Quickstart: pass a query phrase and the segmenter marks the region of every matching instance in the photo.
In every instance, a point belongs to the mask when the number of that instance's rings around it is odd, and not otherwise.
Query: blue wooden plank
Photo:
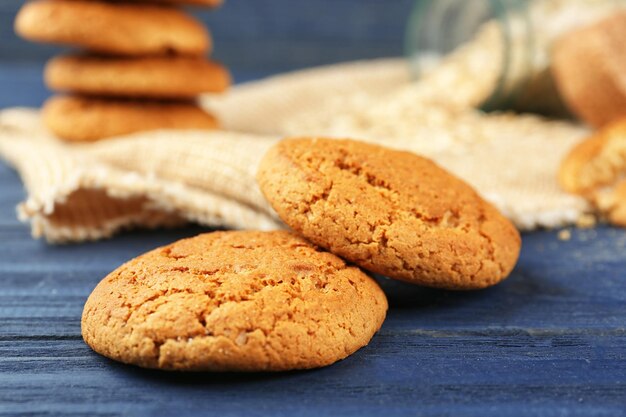
[[[79,348],[74,340],[25,344],[17,355],[0,344],[4,359],[0,361],[0,400],[8,410],[68,412],[84,410],[88,404],[104,412],[149,415],[158,410],[166,415],[176,411],[198,415],[209,410],[216,415],[239,415],[262,410],[270,415],[348,415],[358,412],[365,415],[443,415],[464,415],[480,410],[482,415],[516,415],[534,410],[536,415],[557,415],[559,409],[570,415],[620,415],[624,409],[626,361],[612,359],[623,354],[624,338],[585,336],[557,340],[549,336],[527,338],[485,337],[454,338],[418,335],[409,336],[382,331],[369,346],[348,359],[328,368],[315,371],[277,374],[243,375],[206,374],[182,375],[143,370],[114,363],[91,353],[86,347]],[[20,374],[10,373],[15,364],[20,366]]]
[[[14,171],[4,163],[0,161],[0,227],[8,227],[12,226],[17,227],[19,226],[19,222],[16,217],[15,207],[18,202],[24,199],[25,194],[17,173]]]

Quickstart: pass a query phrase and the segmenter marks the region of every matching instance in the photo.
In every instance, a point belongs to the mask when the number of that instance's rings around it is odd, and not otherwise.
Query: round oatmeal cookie
[[[132,56],[171,54],[193,55],[203,55],[209,52],[211,47],[211,38],[205,27],[196,19],[175,8],[144,4],[130,4],[77,0],[37,0],[25,4],[18,13],[15,22],[15,30],[21,36],[31,41],[72,45],[105,54]]]
[[[166,129],[214,129],[218,127],[218,123],[216,119],[192,102],[168,102],[137,100],[119,100],[84,97],[78,96],[57,96],[47,100],[42,109],[43,123],[57,136],[67,141],[87,142],[143,131]]]
[[[226,68],[218,63],[200,57],[152,57],[130,58],[108,57],[89,55],[66,55],[51,59],[46,66],[45,77],[47,86],[53,90],[94,95],[141,98],[158,98],[189,99],[203,93],[225,91],[230,84],[230,75]]]
[[[257,176],[261,189],[282,220],[297,232],[314,243],[370,271],[416,284],[447,289],[477,289],[494,285],[508,276],[517,261],[521,244],[520,235],[513,225],[468,185],[429,160],[407,152],[396,151],[373,145],[350,140],[310,139],[287,139],[275,145],[262,160]]]
[[[279,371],[322,367],[343,359],[368,343],[381,326],[386,314],[387,302],[384,294],[376,282],[357,268],[346,265],[340,258],[317,249],[303,239],[285,231],[271,232],[242,231],[209,233],[182,240],[147,253],[123,265],[100,282],[87,300],[82,317],[82,334],[85,342],[97,352],[112,359],[144,367],[169,370],[206,371]]]

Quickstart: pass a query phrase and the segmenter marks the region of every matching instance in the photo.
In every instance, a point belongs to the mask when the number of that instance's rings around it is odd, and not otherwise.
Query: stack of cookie
[[[215,129],[219,125],[213,116],[205,112],[196,104],[195,99],[198,94],[222,92],[230,86],[230,75],[223,66],[206,58],[212,47],[210,34],[200,22],[174,6],[174,2],[216,7],[222,0],[154,0],[158,5],[140,0],[128,0],[124,3],[91,0],[35,0],[24,5],[16,18],[15,29],[18,34],[31,41],[62,44],[83,48],[84,52],[56,57],[46,65],[45,82],[50,89],[68,94],[51,98],[43,107],[44,121],[48,128],[61,138],[71,141],[93,141],[113,136],[154,129]]]

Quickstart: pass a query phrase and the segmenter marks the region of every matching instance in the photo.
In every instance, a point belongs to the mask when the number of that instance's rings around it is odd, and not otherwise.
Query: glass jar
[[[465,68],[469,78],[467,82],[475,84],[477,104],[485,111],[512,110],[523,112],[533,112],[554,116],[563,116],[568,114],[559,96],[550,71],[550,51],[555,40],[562,34],[600,19],[626,5],[626,0],[417,0],[409,21],[406,38],[406,52],[411,64],[412,73],[417,77],[424,77],[447,66],[446,72]]]

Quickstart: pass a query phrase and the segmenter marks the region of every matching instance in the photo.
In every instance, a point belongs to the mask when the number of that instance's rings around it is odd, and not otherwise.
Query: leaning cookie
[[[211,39],[206,29],[199,21],[177,9],[152,5],[112,3],[97,1],[71,0],[38,0],[24,4],[16,17],[15,30],[21,36],[32,41],[63,44],[85,48],[91,51],[108,54],[133,56],[142,55],[159,55],[171,53],[197,56],[206,54],[211,49]]]
[[[83,54],[56,57],[49,61],[45,70],[45,80],[48,87],[53,90],[94,95],[120,97],[190,99],[200,94],[222,92],[230,86],[230,75],[226,68],[218,63],[197,57],[149,57],[133,58],[107,57]]]
[[[430,161],[410,153],[390,150],[382,147],[349,140],[307,139],[289,139],[276,144],[262,160],[257,176],[261,189],[282,220],[297,232],[314,243],[368,270],[412,283],[448,289],[477,289],[496,284],[508,276],[516,263],[521,243],[519,234],[513,225],[465,183]]]
[[[119,361],[144,367],[168,370],[208,371],[278,371],[322,367],[343,359],[367,344],[383,323],[387,308],[386,296],[374,281],[358,269],[347,265],[336,256],[318,250],[304,240],[288,232],[216,232],[182,240],[140,256],[117,269],[100,282],[86,302],[82,318],[82,334],[85,342],[100,354]]]
[[[163,129],[214,129],[218,127],[218,123],[216,119],[193,103],[183,102],[158,102],[134,100],[115,100],[83,97],[77,96],[59,96],[49,99],[44,105],[42,111],[44,124],[57,136],[68,141],[87,142],[136,132]]]

